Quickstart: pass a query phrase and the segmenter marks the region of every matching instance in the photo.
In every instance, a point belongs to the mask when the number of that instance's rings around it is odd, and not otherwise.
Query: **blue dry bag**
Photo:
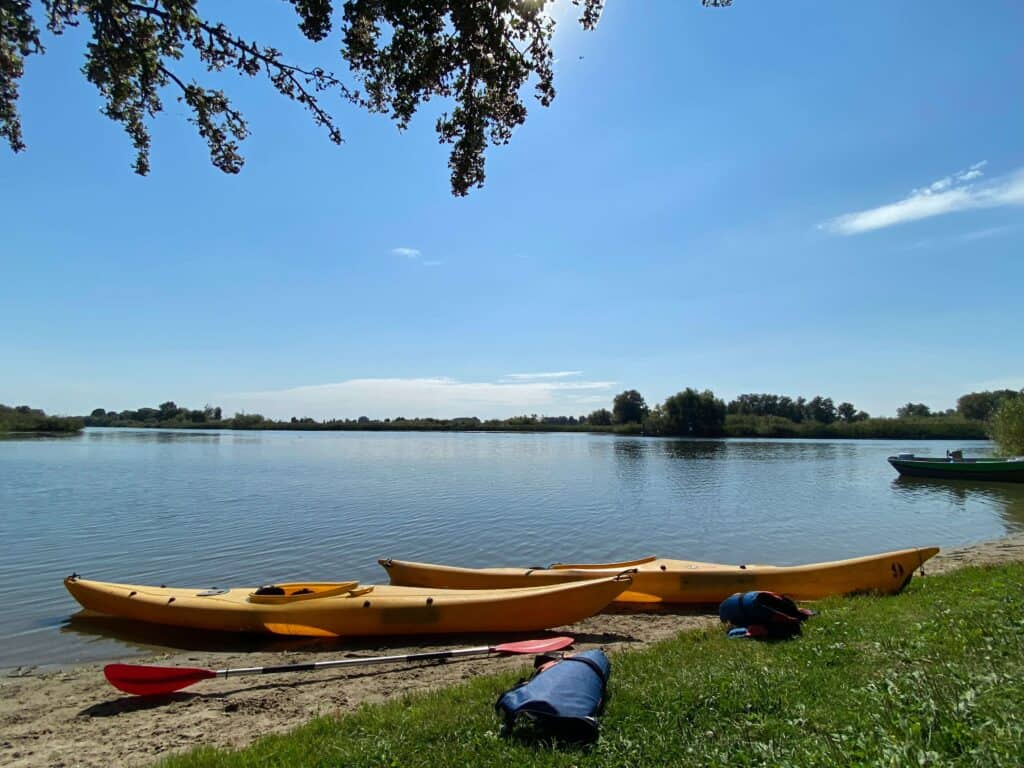
[[[597,738],[598,726],[597,717],[603,706],[610,669],[610,662],[602,650],[595,649],[564,657],[540,666],[530,679],[519,684],[501,695],[495,706],[504,718],[505,732],[510,731],[520,716],[527,716],[548,733],[573,741],[588,741]]]
[[[792,599],[767,591],[752,591],[734,594],[721,603],[719,610],[720,620],[734,626],[727,634],[731,638],[789,637],[800,634],[800,624],[815,613],[811,611],[799,608]]]

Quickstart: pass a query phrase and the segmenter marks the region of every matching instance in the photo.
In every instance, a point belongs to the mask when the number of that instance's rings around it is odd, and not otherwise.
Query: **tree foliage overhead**
[[[26,148],[16,105],[26,57],[44,52],[37,19],[55,36],[86,21],[92,32],[83,72],[104,98],[103,114],[122,125],[136,148],[135,172],[148,173],[151,138],[147,122],[163,110],[163,90],[170,88],[189,109],[189,119],[208,146],[212,163],[225,173],[238,173],[245,163],[238,146],[249,134],[248,123],[223,90],[185,79],[176,73],[183,57],[194,57],[209,74],[231,69],[244,76],[265,78],[279,94],[302,105],[336,145],[343,141],[340,127],[324,102],[324,96],[336,96],[368,111],[386,114],[405,129],[421,105],[433,98],[443,98],[452,105],[435,123],[440,142],[452,145],[449,161],[453,194],[462,195],[484,182],[484,154],[489,145],[507,144],[515,128],[525,122],[527,111],[520,91],[532,80],[536,99],[545,107],[555,98],[552,41],[554,21],[545,11],[551,0],[291,0],[301,34],[311,42],[340,39],[341,56],[356,85],[349,86],[329,66],[302,66],[287,60],[279,48],[243,37],[224,24],[200,14],[195,0],[0,0],[0,135],[16,153]],[[586,30],[596,27],[605,0],[572,0],[580,9],[579,21]],[[729,6],[733,0],[700,0],[704,6]]]

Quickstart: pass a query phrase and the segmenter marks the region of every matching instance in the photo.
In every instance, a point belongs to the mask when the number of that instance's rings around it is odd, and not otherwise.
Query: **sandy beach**
[[[170,697],[150,700],[124,695],[109,686],[102,675],[103,662],[58,669],[18,668],[0,678],[0,764],[14,768],[33,766],[76,766],[147,765],[162,756],[201,745],[241,747],[264,735],[294,728],[315,715],[352,710],[360,704],[447,685],[469,677],[528,666],[531,657],[481,657],[445,663],[400,664],[262,677],[254,676],[205,681]],[[717,622],[717,616],[681,610],[652,608],[641,611],[615,608],[560,631],[577,638],[577,648],[600,646],[612,651],[640,647],[683,631]],[[410,646],[358,643],[333,652],[218,653],[172,652],[134,659],[130,662],[217,668],[296,663],[346,656],[397,654],[428,650],[491,644],[509,639],[489,637],[436,638]],[[1000,539],[945,551],[925,565],[926,576],[968,565],[986,565],[1024,559],[1024,533]]]

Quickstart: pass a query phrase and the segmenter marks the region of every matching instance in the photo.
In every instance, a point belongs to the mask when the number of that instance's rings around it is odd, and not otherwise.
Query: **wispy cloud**
[[[408,247],[397,247],[392,249],[391,253],[396,256],[400,256],[412,259],[416,259],[421,256],[421,252],[419,249]]]
[[[821,228],[832,233],[846,236],[860,234],[904,223],[967,210],[1011,206],[1024,206],[1024,168],[984,183],[977,182],[983,175],[987,161],[981,161],[966,169],[942,178],[924,187],[914,189],[905,199],[877,207],[841,215],[823,223]]]
[[[548,379],[560,379],[580,375],[583,371],[559,371],[557,372],[525,373],[516,373],[508,374],[503,378],[523,381],[527,380]]]
[[[999,236],[1012,231],[1014,227],[1007,225],[978,230],[962,234],[959,238],[961,241],[970,242]]]
[[[574,414],[579,406],[579,395],[589,395],[594,401],[611,403],[610,390],[616,385],[615,381],[564,381],[553,379],[508,382],[463,381],[447,377],[419,378],[360,378],[327,384],[304,386],[272,391],[237,393],[223,397],[226,412],[242,411],[259,412],[274,418],[309,417],[320,419],[351,418],[364,415],[374,418],[405,416],[447,418],[460,416],[505,417],[525,412],[565,415]]]
[[[426,260],[421,263],[425,267],[435,267],[441,265],[443,261],[437,260]]]

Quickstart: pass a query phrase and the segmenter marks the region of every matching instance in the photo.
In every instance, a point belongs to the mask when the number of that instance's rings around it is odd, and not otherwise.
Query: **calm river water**
[[[0,668],[125,656],[145,648],[153,636],[71,618],[78,608],[60,583],[72,571],[100,580],[196,586],[257,584],[289,579],[387,581],[376,560],[383,556],[471,565],[539,565],[557,561],[608,561],[656,555],[723,562],[797,562],[833,559],[916,545],[958,545],[1024,529],[1024,485],[899,480],[884,458],[899,452],[941,456],[946,448],[963,447],[971,456],[989,453],[988,443],[759,440],[682,441],[572,434],[213,432],[90,429],[75,437],[0,440],[0,601],[5,613],[0,634]],[[203,638],[161,633],[160,643],[201,648]]]

